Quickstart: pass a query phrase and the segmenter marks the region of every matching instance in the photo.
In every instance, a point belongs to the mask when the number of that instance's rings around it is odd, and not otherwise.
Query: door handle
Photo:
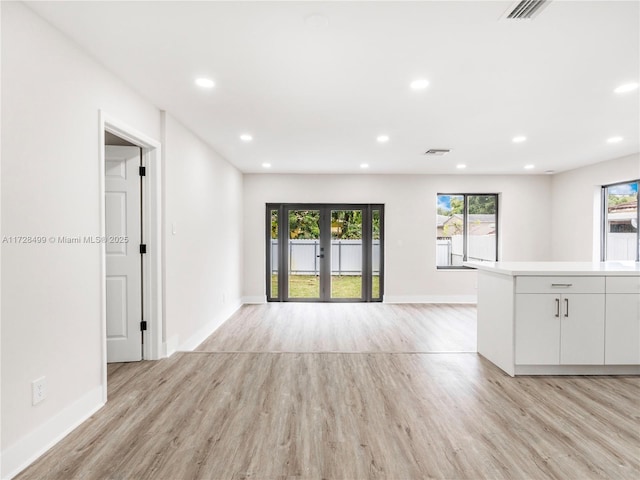
[[[319,258],[324,258],[324,254],[320,254],[315,257]]]
[[[568,298],[565,298],[565,312],[564,317],[569,317],[569,302]]]
[[[555,299],[556,305],[556,312],[555,317],[559,317],[560,315],[560,299],[558,298]]]

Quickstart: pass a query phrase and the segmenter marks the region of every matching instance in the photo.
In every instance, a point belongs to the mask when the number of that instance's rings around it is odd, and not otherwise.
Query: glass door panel
[[[359,209],[347,210],[330,210],[331,230],[331,299],[362,299],[363,293],[363,210]]]
[[[288,221],[288,267],[287,271],[288,291],[288,298],[295,299],[320,299],[320,264],[321,260],[320,233],[320,210],[303,210],[291,209],[287,211]]]
[[[269,263],[268,263],[270,271],[268,276],[269,294],[270,298],[279,298],[278,277],[278,270],[279,266],[278,251],[279,244],[278,243],[278,220],[279,212],[276,208],[269,211],[270,231],[269,238],[270,236],[269,251],[268,253],[269,257]]]
[[[381,235],[382,228],[381,221],[381,213],[379,209],[373,209],[371,212],[371,257],[371,280],[372,284],[371,289],[371,300],[377,300],[381,299],[381,291],[380,284],[382,260]]]

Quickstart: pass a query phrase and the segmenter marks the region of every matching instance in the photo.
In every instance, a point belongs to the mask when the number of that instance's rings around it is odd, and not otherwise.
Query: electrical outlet
[[[41,402],[46,398],[46,377],[42,377],[37,379],[32,382],[32,405],[36,405]]]

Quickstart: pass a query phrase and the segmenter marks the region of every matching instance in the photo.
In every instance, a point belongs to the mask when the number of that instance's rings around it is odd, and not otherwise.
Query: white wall
[[[592,165],[558,174],[552,177],[551,192],[553,200],[551,229],[552,247],[552,259],[556,261],[600,261],[600,197],[602,185],[640,179],[640,153],[628,156]]]
[[[241,290],[242,210],[242,174],[172,117],[167,114],[165,138],[166,218],[165,232],[166,264],[165,297],[166,335],[169,353],[177,349],[192,349],[239,307]]]
[[[2,169],[1,164],[2,152],[0,147],[0,239],[3,233],[1,218],[2,218],[1,213],[1,173]],[[1,331],[2,329],[1,313],[2,309],[1,304],[1,293],[0,295],[0,373],[2,370],[2,351],[1,347],[2,343]],[[0,439],[1,437],[2,413],[2,391],[1,372],[0,374]],[[2,470],[2,464],[1,445],[0,448],[0,477]],[[1,29],[2,17],[2,8],[0,8],[0,27]],[[2,39],[0,34],[0,51],[2,51]],[[2,111],[2,100],[0,94],[0,112]],[[2,61],[0,55],[0,73],[2,70]],[[0,132],[1,132],[2,127],[1,120],[2,116],[0,113]],[[1,248],[0,251],[0,272],[2,271],[1,262]],[[2,81],[0,75],[0,92],[2,89]],[[1,282],[1,274],[0,277],[0,292],[2,291]]]
[[[99,109],[103,108],[113,116],[122,119],[154,138],[160,138],[160,113],[82,53],[62,36],[19,3],[2,2],[2,174],[2,231],[5,236],[24,235],[98,235],[100,231],[99,163]],[[100,284],[100,248],[94,245],[60,245],[48,243],[43,245],[2,244],[2,431],[3,475],[10,473],[27,451],[38,446],[25,437],[58,415],[68,416],[55,430],[84,416],[100,404],[102,391]],[[46,375],[48,392],[46,400],[35,407],[31,405],[31,380]]]
[[[244,176],[244,297],[252,302],[265,299],[265,204],[270,202],[367,203],[385,203],[385,300],[392,301],[474,300],[476,294],[475,285],[476,275],[474,271],[437,271],[435,267],[436,209],[436,193],[500,193],[500,235],[502,242],[501,261],[525,261],[548,260],[550,256],[549,220],[551,179],[547,176],[373,175],[285,175],[253,174]]]
[[[163,238],[165,253],[166,337],[182,345],[205,334],[205,329],[219,324],[239,301],[241,261],[241,175],[169,116],[163,132],[161,112],[83,52],[79,47],[18,2],[2,2],[2,185],[2,235],[99,235],[100,227],[99,153],[101,149],[99,109],[154,140],[166,137],[164,160],[167,226],[177,222],[177,235]],[[1,355],[2,424],[1,429],[2,479],[17,472],[102,404],[101,252],[97,245],[18,245],[2,244]],[[31,405],[31,380],[47,376],[48,397],[36,407]],[[226,303],[221,301],[221,292],[226,293]]]

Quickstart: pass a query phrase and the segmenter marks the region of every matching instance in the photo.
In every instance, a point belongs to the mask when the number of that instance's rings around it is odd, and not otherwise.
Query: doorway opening
[[[383,298],[384,274],[384,206],[380,204],[267,204],[266,209],[266,264],[267,301],[332,302],[380,302]]]
[[[103,388],[105,402],[107,398],[107,363],[160,359],[163,355],[162,329],[161,198],[161,143],[141,133],[120,121],[100,112],[100,231],[97,238],[101,248],[101,257]]]

